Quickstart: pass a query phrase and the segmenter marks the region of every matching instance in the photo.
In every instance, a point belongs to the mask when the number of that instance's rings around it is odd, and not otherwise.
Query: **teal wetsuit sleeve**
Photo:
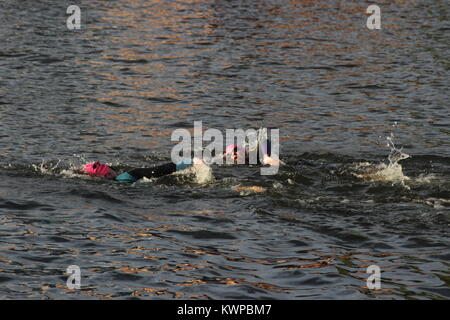
[[[138,180],[137,178],[127,172],[125,172],[121,174],[117,176],[116,176],[114,180],[121,182],[134,182]]]
[[[189,160],[184,160],[181,162],[176,163],[176,170],[179,171],[185,169],[193,164],[191,159],[187,159]]]

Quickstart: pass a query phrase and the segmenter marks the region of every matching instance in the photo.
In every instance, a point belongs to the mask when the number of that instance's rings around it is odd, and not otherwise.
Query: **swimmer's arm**
[[[128,172],[124,172],[118,175],[114,178],[115,181],[124,182],[134,182],[138,180],[138,178],[137,177],[133,175]]]
[[[175,163],[168,163],[148,168],[135,168],[119,175],[115,177],[115,181],[126,182],[134,182],[143,178],[149,178],[147,179],[162,177],[160,176],[168,175],[176,171],[181,170],[185,168],[190,165],[188,161],[187,162],[174,164]]]
[[[262,163],[266,165],[276,166],[280,166],[280,164],[285,164],[277,158],[275,159],[270,156],[271,150],[270,152],[271,147],[270,142],[269,140],[266,140],[259,144],[260,150],[260,154],[262,154]]]
[[[276,166],[280,166],[280,164],[284,164],[281,160],[277,159],[275,159],[266,154],[263,155],[263,161],[262,159],[263,164],[267,165]]]

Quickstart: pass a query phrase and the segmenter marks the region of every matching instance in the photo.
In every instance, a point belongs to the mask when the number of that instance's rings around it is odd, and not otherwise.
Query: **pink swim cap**
[[[113,179],[116,175],[116,173],[108,166],[97,161],[85,165],[83,169],[84,169],[84,172],[91,176],[103,177],[104,178]]]
[[[239,152],[241,148],[239,146],[235,145],[229,145],[226,147],[225,154],[230,154],[234,152]]]
[[[230,157],[235,161],[237,160],[240,164],[240,162],[244,163],[247,152],[246,154],[246,149],[237,145],[233,145],[228,145],[226,148],[224,156],[226,157]]]

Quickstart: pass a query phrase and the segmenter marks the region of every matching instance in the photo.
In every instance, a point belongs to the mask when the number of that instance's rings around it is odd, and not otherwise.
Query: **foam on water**
[[[231,190],[238,192],[239,192],[240,196],[246,196],[254,194],[266,192],[267,190],[267,188],[259,186],[248,186],[236,185],[230,188],[233,189]]]
[[[364,180],[386,182],[399,183],[403,185],[408,181],[412,179],[403,173],[403,169],[401,165],[397,163],[392,164],[392,163],[387,164],[383,163],[378,164],[374,165],[375,164],[364,162],[366,163],[360,163],[356,165],[355,170],[358,172],[352,173],[357,177]]]
[[[437,176],[434,174],[430,174],[424,175],[426,174],[420,174],[419,176],[414,179],[414,181],[420,184],[427,184],[431,183],[438,180]]]

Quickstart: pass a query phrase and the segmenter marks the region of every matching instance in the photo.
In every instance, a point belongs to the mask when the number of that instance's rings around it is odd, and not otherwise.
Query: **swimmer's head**
[[[243,158],[245,159],[246,154],[245,149],[239,146],[235,145],[228,145],[226,148],[224,155],[225,156],[229,157],[233,160],[237,160],[241,158]]]
[[[87,164],[83,167],[83,171],[87,174],[91,176],[101,177],[103,178],[110,179],[114,179],[117,175],[115,171],[108,166],[97,161]]]

